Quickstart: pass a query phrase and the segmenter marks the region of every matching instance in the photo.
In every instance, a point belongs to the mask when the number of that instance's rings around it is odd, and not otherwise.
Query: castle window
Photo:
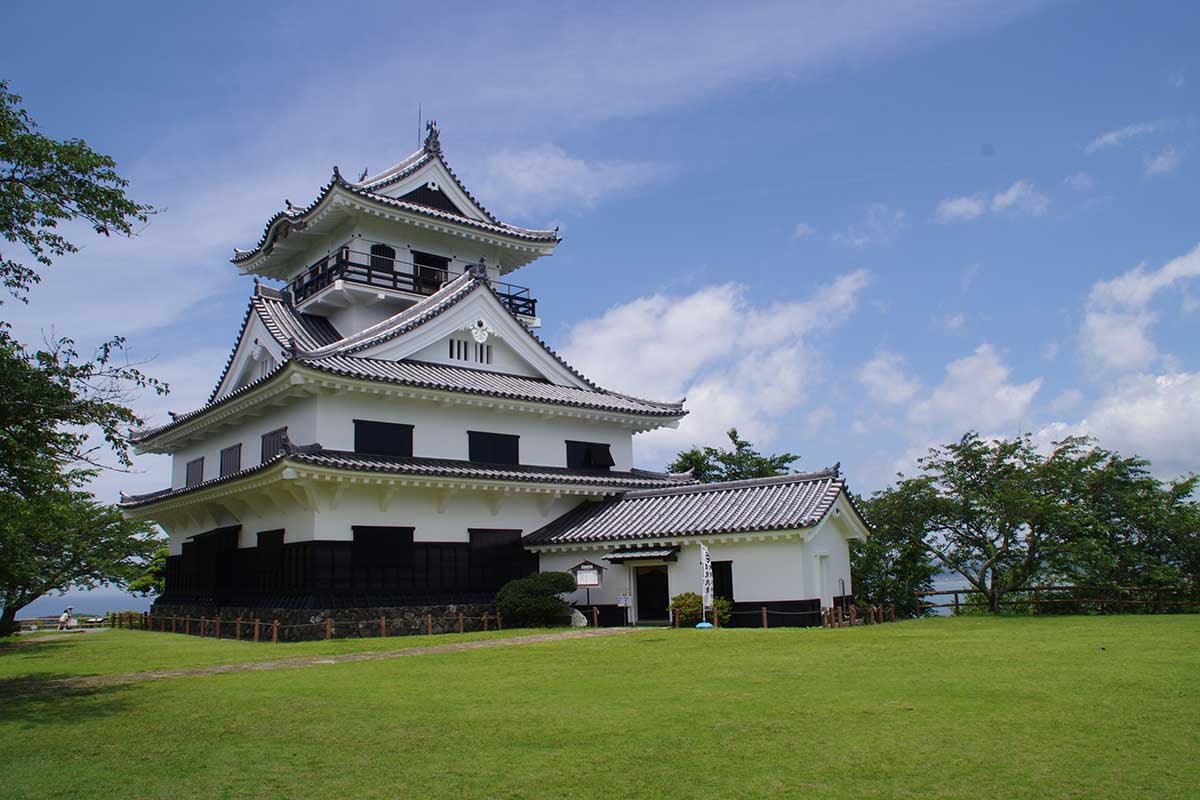
[[[469,445],[469,460],[476,463],[505,464],[515,465],[519,463],[519,436],[486,432],[468,431]]]
[[[609,444],[572,441],[565,441],[567,454],[567,467],[575,469],[610,469],[615,463],[612,457]]]
[[[449,358],[453,360],[466,361],[470,361],[470,350],[468,342],[458,339],[452,338],[448,340],[449,342]]]
[[[411,253],[413,265],[414,285],[417,292],[424,294],[434,294],[448,278],[448,269],[451,259],[414,250]]]
[[[185,486],[189,487],[197,485],[203,482],[203,476],[204,458],[202,457],[187,462],[185,470]]]
[[[223,449],[220,451],[220,476],[226,476],[238,472],[241,468],[241,455],[242,445],[239,443]]]
[[[286,438],[287,432],[287,428],[283,427],[271,431],[262,435],[261,440],[261,460],[264,464],[274,458],[283,448],[283,443]]]
[[[413,425],[363,420],[354,421],[354,452],[372,455],[411,457],[413,453]]]
[[[373,244],[370,249],[370,270],[393,272],[396,258],[396,252],[394,248],[384,244]]]

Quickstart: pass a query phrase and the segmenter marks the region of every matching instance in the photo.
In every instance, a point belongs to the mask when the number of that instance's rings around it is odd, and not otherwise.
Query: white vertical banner
[[[702,614],[713,606],[713,577],[711,560],[709,551],[706,545],[701,542],[700,547],[702,578]]]

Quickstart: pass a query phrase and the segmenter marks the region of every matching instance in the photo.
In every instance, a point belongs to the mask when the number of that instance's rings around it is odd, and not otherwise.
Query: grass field
[[[1200,616],[928,619],[852,630],[650,630],[626,635],[293,669],[169,679],[103,689],[0,699],[0,785],[5,797],[539,798],[716,797],[893,798],[1185,798],[1200,794]],[[0,675],[28,686],[48,677],[229,661],[230,657],[300,655],[299,647],[375,647],[379,641],[258,646],[141,632],[118,631],[0,651]],[[415,636],[389,645],[426,644],[431,639]]]

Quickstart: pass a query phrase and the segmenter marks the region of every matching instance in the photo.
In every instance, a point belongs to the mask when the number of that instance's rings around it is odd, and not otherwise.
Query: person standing
[[[58,631],[67,630],[70,617],[69,610],[64,610],[58,619]]]

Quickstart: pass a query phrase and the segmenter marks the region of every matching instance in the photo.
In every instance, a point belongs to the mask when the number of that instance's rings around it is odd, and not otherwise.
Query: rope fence
[[[764,605],[758,610],[731,611],[730,615],[736,617],[757,617],[758,625],[747,625],[738,627],[749,627],[770,628],[772,617],[796,618],[801,617],[808,618],[810,624],[803,627],[816,627],[837,628],[876,624],[896,621],[895,605],[868,605],[860,615],[858,605],[849,605],[847,610],[840,605],[806,611],[787,611],[771,609]],[[680,612],[672,609],[671,625],[676,628],[680,627]],[[719,616],[715,614],[711,617],[715,629],[720,627]],[[782,624],[773,627],[798,627],[792,625]]]
[[[124,612],[107,615],[105,624],[110,627],[256,642],[278,642],[282,639],[295,641],[319,639],[385,637],[456,632],[461,633],[471,630],[494,631],[503,630],[503,621],[498,613],[485,612],[480,616],[457,614],[436,616],[432,614],[369,618],[346,620],[328,618],[302,623],[284,623],[277,619],[237,617],[233,619],[203,616],[153,615],[149,613]],[[288,636],[289,632],[300,632],[308,635]]]
[[[1129,586],[1040,585],[1005,594],[995,605],[1010,612],[1021,612],[1037,615],[1053,614],[1168,613],[1200,613],[1200,590],[1185,588]],[[914,593],[918,611],[945,609],[956,615],[974,609],[988,610],[990,606],[983,594],[974,589],[958,589]],[[945,602],[926,602],[926,597],[935,600],[946,598]]]

